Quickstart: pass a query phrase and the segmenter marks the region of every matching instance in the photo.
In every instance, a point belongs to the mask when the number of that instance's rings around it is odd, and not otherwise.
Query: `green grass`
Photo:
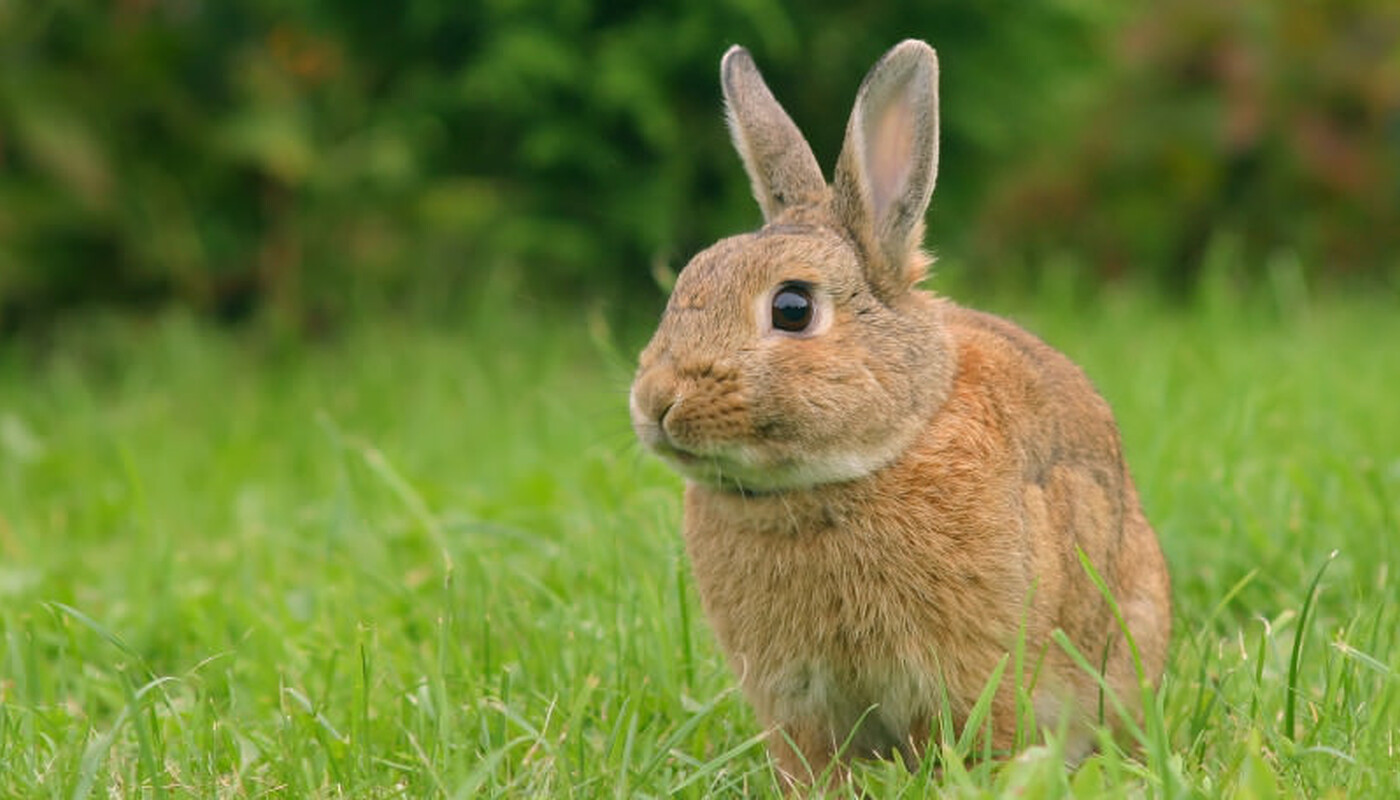
[[[368,321],[327,342],[302,346],[258,330],[230,336],[174,314],[143,323],[91,319],[61,329],[51,343],[0,348],[0,797],[755,796],[774,792],[759,730],[720,658],[694,596],[678,536],[680,482],[633,444],[624,409],[631,357],[648,331],[611,331],[596,317],[535,311],[481,316],[452,328]],[[909,772],[894,764],[863,765],[858,779],[877,796],[922,796],[934,785],[952,797],[1382,796],[1400,786],[1400,406],[1400,317],[1393,297],[1295,303],[1287,314],[1216,300],[1188,312],[1167,311],[1131,293],[1084,303],[1015,304],[1010,312],[1082,363],[1117,409],[1134,471],[1174,573],[1177,629],[1167,677],[1137,753],[1110,747],[1073,773],[1062,767],[1055,739],[1009,762]]]

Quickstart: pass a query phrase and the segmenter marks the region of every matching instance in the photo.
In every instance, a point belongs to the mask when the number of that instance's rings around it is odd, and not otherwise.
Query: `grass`
[[[0,795],[19,797],[200,797],[755,796],[774,792],[759,730],[718,654],[694,595],[678,536],[680,482],[633,444],[624,409],[631,359],[647,330],[610,331],[597,317],[534,312],[483,314],[454,327],[369,320],[323,343],[293,344],[265,331],[219,332],[174,313],[146,322],[89,319],[60,329],[52,342],[0,349]],[[893,763],[861,766],[858,779],[877,796],[922,796],[934,786],[951,797],[1377,797],[1400,787],[1400,561],[1399,319],[1393,297],[1301,301],[1286,308],[1208,299],[1188,312],[1170,311],[1130,292],[1093,301],[1001,306],[1084,365],[1117,409],[1133,469],[1175,575],[1176,631],[1168,675],[1136,754],[1109,747],[1073,773],[1062,767],[1055,737],[1008,762],[907,771]]]

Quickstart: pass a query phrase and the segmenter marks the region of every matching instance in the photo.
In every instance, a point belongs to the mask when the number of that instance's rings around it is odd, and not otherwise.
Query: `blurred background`
[[[944,150],[928,238],[953,282],[1031,292],[1048,275],[1081,282],[1132,281],[1168,296],[1187,297],[1209,278],[1249,290],[1263,284],[1400,288],[1400,5],[1391,0],[1243,0],[900,2],[498,0],[338,3],[327,0],[0,0],[0,335],[20,335],[73,309],[185,307],[220,321],[271,315],[307,332],[361,313],[455,314],[488,284],[526,295],[655,309],[667,277],[695,251],[719,236],[755,227],[760,219],[721,119],[717,64],[729,44],[746,44],[827,169],[833,164],[856,87],[870,63],[902,37],[924,37],[941,53]]]

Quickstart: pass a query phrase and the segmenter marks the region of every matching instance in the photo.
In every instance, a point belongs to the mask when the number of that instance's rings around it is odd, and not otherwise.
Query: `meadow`
[[[490,291],[452,323],[370,318],[308,342],[259,326],[222,330],[175,311],[144,320],[89,315],[56,327],[41,341],[0,346],[0,797],[698,797],[776,795],[762,736],[705,626],[679,542],[680,481],[633,443],[624,402],[634,355],[647,336],[651,308],[624,315],[533,304]],[[1282,283],[1264,299],[1217,288],[1182,306],[1131,290],[993,297],[979,305],[1014,317],[1080,362],[1117,410],[1131,467],[1174,574],[1175,634],[1167,676],[1136,746],[1108,746],[1074,772],[1063,767],[1055,736],[1009,761],[962,766],[957,736],[944,737],[941,770],[873,762],[856,773],[873,796],[1023,797],[1383,797],[1400,787],[1400,327],[1394,293],[1313,298]]]

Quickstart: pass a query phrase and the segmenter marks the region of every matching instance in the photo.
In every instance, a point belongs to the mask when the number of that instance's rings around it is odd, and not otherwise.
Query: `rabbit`
[[[758,231],[721,240],[695,256],[679,274],[654,336],[641,353],[628,404],[635,434],[685,479],[683,538],[702,606],[730,666],[762,725],[777,772],[792,787],[848,770],[848,756],[923,758],[947,719],[956,738],[997,670],[1004,669],[983,722],[993,754],[1011,753],[1029,737],[1018,734],[1017,684],[1027,689],[1037,727],[1066,729],[1066,760],[1080,759],[1093,750],[1097,722],[1121,731],[1162,676],[1171,627],[1168,569],[1128,471],[1112,411],[1076,364],[1015,324],[918,289],[931,260],[922,252],[923,221],[935,180],[938,151],[938,58],[928,43],[907,39],[876,62],[859,88],[831,185],[826,182],[807,142],[767,88],[748,51],[735,45],[723,57],[720,70],[728,124],[765,221]],[[1081,562],[1081,553],[1105,584],[1115,609]],[[1056,629],[1079,651],[1080,664],[1055,637]]]

